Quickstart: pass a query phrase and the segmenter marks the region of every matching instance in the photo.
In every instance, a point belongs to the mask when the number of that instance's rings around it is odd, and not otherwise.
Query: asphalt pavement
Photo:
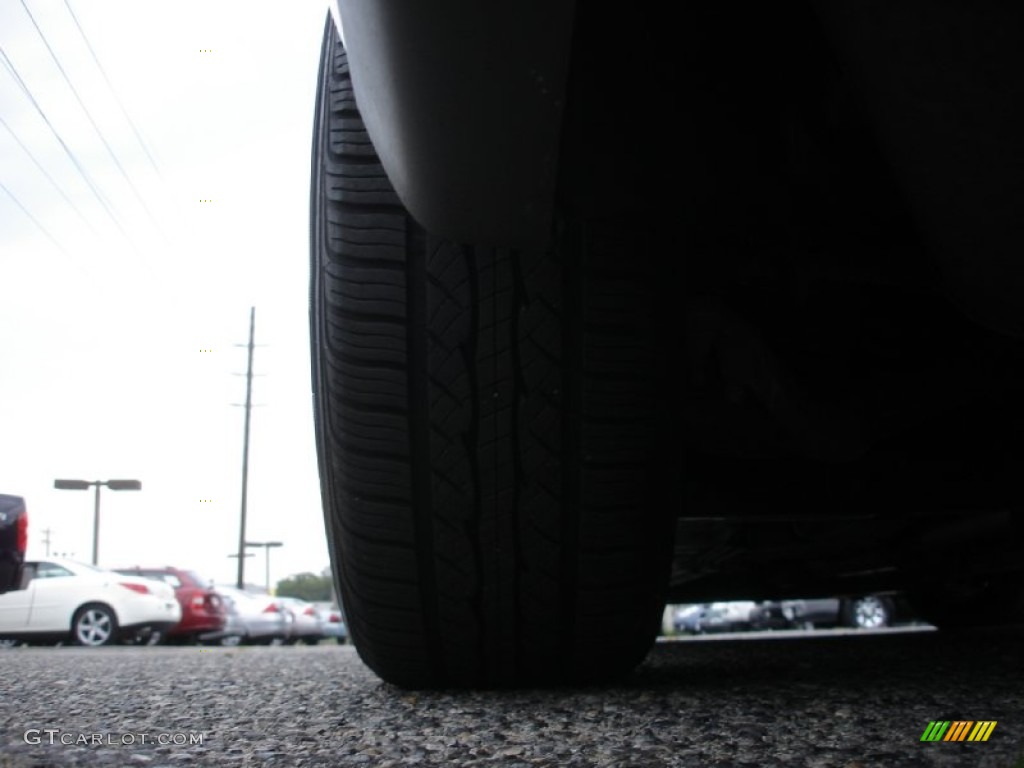
[[[0,652],[0,768],[227,766],[599,766],[654,768],[661,766],[904,768],[923,766],[969,766],[973,768],[1024,768],[1024,656],[1021,635],[993,632],[951,636],[936,632],[818,633],[741,636],[659,643],[636,673],[616,685],[597,688],[467,692],[408,692],[383,684],[364,667],[351,646],[206,648],[193,647],[19,648]],[[995,722],[987,741],[920,740],[933,721]]]

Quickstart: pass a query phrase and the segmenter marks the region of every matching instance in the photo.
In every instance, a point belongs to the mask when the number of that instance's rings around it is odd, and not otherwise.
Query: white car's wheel
[[[884,598],[876,596],[868,596],[848,601],[844,607],[844,624],[859,629],[876,629],[888,626],[891,622],[891,609],[889,604]]]
[[[113,643],[117,636],[117,620],[111,608],[101,604],[89,604],[79,609],[76,613],[72,623],[72,633],[75,644],[92,647],[106,645]]]

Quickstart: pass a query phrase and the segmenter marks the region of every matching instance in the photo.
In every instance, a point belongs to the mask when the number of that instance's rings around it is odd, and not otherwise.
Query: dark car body
[[[990,14],[974,8],[914,2],[873,12],[859,3],[810,3],[758,11],[740,24],[726,8],[701,7],[690,42],[694,79],[684,83],[696,139],[689,143],[685,226],[687,234],[685,429],[687,499],[680,515],[672,589],[677,599],[716,596],[829,598],[903,589],[935,615],[953,617],[974,600],[1016,604],[1021,621],[1024,580],[1019,554],[1024,538],[1024,498],[1017,468],[1024,459],[1024,300],[1024,200],[1019,181],[1024,170],[1024,99],[999,85],[1024,65],[1022,12],[1007,5]]]
[[[5,592],[22,588],[24,560],[27,543],[27,534],[28,518],[24,499],[20,496],[0,494],[0,594]]]
[[[172,642],[193,642],[217,636],[223,631],[227,620],[227,610],[221,598],[211,586],[209,581],[204,580],[193,571],[171,567],[155,568],[136,567],[132,568],[117,568],[117,572],[165,582],[173,588],[182,611],[181,621],[167,632],[166,639]]]
[[[375,147],[394,187],[410,211],[428,230],[467,242],[525,242],[548,237],[557,166],[559,135],[573,25],[573,0],[533,0],[508,6],[482,5],[471,0],[449,0],[442,11],[435,5],[341,0],[331,8],[336,19],[342,18],[358,98]]]
[[[546,210],[547,193],[526,194],[512,205],[501,190],[546,177],[539,160],[553,157],[563,111],[539,107],[540,89],[518,85],[524,71],[537,74],[554,102],[565,97],[567,50],[602,31],[630,58],[620,63],[639,131],[656,143],[675,135],[658,132],[669,111],[648,112],[649,100],[673,82],[688,105],[681,125],[689,139],[659,146],[662,162],[653,178],[687,168],[675,189],[681,250],[665,261],[686,260],[686,424],[688,549],[707,549],[715,535],[733,542],[736,554],[708,570],[698,557],[676,572],[675,598],[747,597],[751,527],[789,531],[803,519],[822,520],[816,543],[837,542],[838,558],[783,558],[755,584],[760,595],[790,594],[812,575],[824,594],[849,593],[853,584],[918,583],[944,559],[940,552],[969,540],[995,548],[997,558],[969,558],[953,579],[1014,568],[1010,558],[1022,541],[1021,492],[1016,477],[1024,412],[1018,393],[1024,382],[1024,265],[1016,255],[1022,252],[1024,115],[1017,92],[1003,100],[998,84],[1021,63],[1024,32],[990,37],[983,30],[1022,30],[1021,11],[1005,6],[989,17],[966,6],[939,10],[922,2],[875,17],[851,3],[794,5],[781,15],[765,7],[743,24],[725,9],[695,11],[683,37],[683,78],[667,56],[643,51],[665,41],[654,29],[635,37],[633,22],[587,10],[571,2],[527,3],[513,13],[458,0],[436,6],[338,0],[349,61],[367,129],[402,202],[433,231],[507,246],[530,234],[529,224],[474,227],[503,211]],[[509,114],[528,115],[529,138]],[[931,105],[940,103],[950,119],[932,119]],[[862,525],[868,518],[892,521],[882,529]],[[853,545],[885,538],[883,549]],[[958,44],[978,56],[957,58]],[[472,122],[473,131],[445,130]],[[930,56],[950,65],[929,67]]]
[[[416,6],[387,0],[337,0],[332,10],[344,36],[345,74],[322,68],[314,241],[324,264],[314,272],[314,344],[322,486],[340,590],[355,642],[375,668],[406,684],[514,682],[538,641],[504,641],[508,624],[531,633],[539,617],[523,618],[525,600],[551,593],[560,601],[543,620],[592,604],[581,573],[606,556],[623,595],[637,583],[659,602],[837,600],[898,591],[913,599],[927,621],[956,624],[972,604],[984,615],[1009,605],[1011,621],[1024,622],[1024,488],[1018,479],[1024,456],[1024,122],[1024,8],[911,2],[881,7],[848,1],[759,6],[743,15],[723,4],[689,4],[682,25],[653,24],[648,14],[609,12],[589,3],[527,1],[511,11],[460,0]],[[441,338],[451,326],[475,335],[474,280],[502,273],[481,257],[545,240],[570,249],[564,261],[515,262],[500,296],[497,328],[512,328],[509,346],[454,373],[442,396],[404,388],[452,370],[484,345]],[[546,646],[537,677],[549,681],[576,656],[600,657],[576,632],[578,616],[558,623],[567,636]],[[483,409],[475,383],[484,373],[505,428],[452,428],[448,449],[433,452],[437,417],[471,422]],[[396,395],[371,431],[363,402],[350,402],[344,385],[373,380],[392,365]],[[666,588],[648,573],[627,579],[660,555],[636,530],[656,531],[665,515],[676,527]],[[451,286],[409,255],[434,235],[452,240]],[[623,404],[653,426],[631,446],[604,458]],[[378,156],[400,204],[347,182],[364,171],[363,151]],[[377,584],[396,586],[389,608],[407,624],[408,653],[391,649],[391,625],[377,612]],[[558,357],[576,330],[620,333],[586,361],[582,343],[573,343],[572,363]],[[634,352],[658,397],[644,398],[629,389],[630,371],[609,350]],[[498,483],[476,488],[480,450],[494,438]],[[629,506],[650,483],[628,484],[643,473],[671,479],[644,511]],[[465,519],[432,521],[432,502],[451,493],[466,505]],[[565,374],[576,362],[602,379],[569,396]],[[543,371],[531,390],[518,366],[539,336],[549,341],[528,365]],[[379,531],[406,535],[401,552],[380,559]],[[614,490],[623,494],[590,531],[583,518]],[[485,638],[467,652],[449,609]],[[645,324],[665,363],[653,362],[632,330]],[[594,295],[617,314],[593,322],[585,312]],[[468,444],[469,482],[447,474]],[[590,259],[600,262],[602,287],[595,292],[583,278]],[[612,638],[639,658],[642,632]],[[428,329],[446,299],[455,322]],[[403,279],[377,291],[383,262]],[[366,251],[384,241],[400,245],[374,262]],[[586,237],[616,228],[606,252]],[[526,279],[547,269],[553,284],[531,289]],[[370,239],[365,219],[392,214]],[[377,450],[382,431],[399,446],[386,455]],[[523,405],[539,390],[547,399],[535,412]],[[367,344],[367,326],[393,346]],[[346,151],[355,157],[342,172],[333,166]],[[426,230],[404,229],[406,212]],[[542,490],[524,494],[520,474]],[[581,677],[608,666],[601,656]],[[608,398],[589,407],[591,391]]]

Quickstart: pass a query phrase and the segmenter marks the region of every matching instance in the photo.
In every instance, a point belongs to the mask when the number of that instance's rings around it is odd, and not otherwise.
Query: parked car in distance
[[[323,639],[324,635],[322,621],[314,605],[307,601],[292,597],[277,597],[278,602],[288,611],[292,613],[293,619],[290,638],[286,641],[290,644],[301,642],[310,645],[316,645]]]
[[[753,620],[758,628],[797,628],[812,629],[816,627],[846,627],[860,629],[876,629],[890,626],[902,611],[899,606],[899,600],[895,595],[873,594],[856,597],[800,599],[762,602],[756,609]]]
[[[324,638],[335,638],[338,644],[345,644],[348,640],[348,631],[342,610],[338,605],[328,602],[316,602],[314,605],[321,619]]]
[[[672,625],[675,633],[692,635],[709,633],[742,631],[754,628],[753,621],[757,604],[751,601],[726,601],[721,602],[682,604],[674,606],[672,613]]]
[[[752,601],[727,601],[725,602],[714,602],[706,605],[699,619],[697,631],[700,634],[715,632],[733,632],[752,629],[752,615],[758,604]]]
[[[49,558],[25,563],[27,581],[25,588],[0,595],[0,637],[10,642],[53,641],[69,640],[82,646],[102,646],[125,640],[144,640],[155,632],[166,632],[176,626],[183,614],[172,589],[165,583],[117,573],[63,558]]]
[[[227,620],[227,613],[219,596],[211,586],[211,581],[203,579],[193,571],[170,567],[136,567],[115,569],[118,573],[162,581],[171,587],[181,607],[182,616],[180,623],[166,634],[166,641],[172,643],[193,643],[221,635]]]
[[[27,541],[28,518],[24,499],[20,496],[0,494],[0,594],[23,587],[23,567]]]
[[[249,644],[271,644],[277,642],[287,642],[291,636],[291,627],[294,620],[291,612],[283,608],[278,599],[266,594],[255,594],[239,590],[233,587],[217,586],[215,588],[225,605],[228,616],[226,627],[222,630],[219,641],[222,645]]]
[[[700,621],[704,614],[707,608],[707,604],[684,604],[675,606],[672,616],[672,624],[675,632],[683,634],[698,634],[700,631]]]

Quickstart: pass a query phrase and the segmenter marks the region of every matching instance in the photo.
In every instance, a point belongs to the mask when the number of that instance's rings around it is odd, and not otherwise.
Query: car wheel
[[[117,620],[111,608],[101,604],[90,604],[80,608],[76,613],[72,622],[72,635],[75,643],[84,646],[99,646],[111,644],[117,639]]]
[[[872,595],[854,599],[844,600],[842,610],[842,623],[846,626],[861,629],[875,629],[889,626],[892,619],[892,610],[890,602],[886,598]]]
[[[590,681],[620,675],[644,658],[660,629],[671,558],[682,443],[664,404],[680,402],[678,381],[671,390],[657,315],[658,276],[645,266],[654,251],[637,245],[645,227],[622,228],[563,215],[552,248],[514,251],[452,243],[425,233],[406,212],[379,164],[357,109],[342,44],[329,21],[322,53],[313,157],[311,325],[316,431],[326,520],[335,572],[353,642],[365,663],[385,680],[406,687],[498,685]]]

